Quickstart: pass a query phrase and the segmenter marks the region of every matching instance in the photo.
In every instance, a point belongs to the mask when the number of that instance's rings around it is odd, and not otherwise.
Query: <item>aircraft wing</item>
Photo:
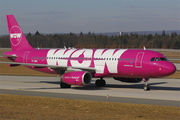
[[[24,63],[12,62],[8,62],[0,61],[0,63],[5,64],[10,64],[12,66],[16,66],[20,65],[27,66],[33,66],[35,68],[49,67],[51,69],[65,70],[66,72],[66,70],[73,71],[78,70],[82,70],[91,72],[91,73],[96,71],[96,69],[92,67],[84,67],[80,66],[80,67],[66,66],[52,65],[42,64],[38,64]]]

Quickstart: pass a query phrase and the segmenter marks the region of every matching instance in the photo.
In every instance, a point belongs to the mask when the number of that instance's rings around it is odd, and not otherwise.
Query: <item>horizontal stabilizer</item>
[[[14,57],[15,58],[19,56],[16,55],[3,55],[1,56],[8,57]]]

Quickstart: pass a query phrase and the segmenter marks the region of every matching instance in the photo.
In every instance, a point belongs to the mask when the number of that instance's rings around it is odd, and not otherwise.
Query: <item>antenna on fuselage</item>
[[[64,45],[64,49],[67,49],[65,45],[65,42],[63,40]]]
[[[143,46],[143,49],[146,50],[146,48],[147,47]]]

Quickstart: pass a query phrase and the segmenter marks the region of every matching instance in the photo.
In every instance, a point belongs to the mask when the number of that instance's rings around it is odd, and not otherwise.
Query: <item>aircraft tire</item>
[[[144,87],[144,91],[148,91],[152,88],[148,85],[145,85]]]
[[[60,88],[71,88],[71,85],[64,83],[65,82],[60,82]]]
[[[97,87],[104,87],[106,85],[106,81],[104,80],[98,80],[100,79],[96,80],[95,84],[96,84]]]

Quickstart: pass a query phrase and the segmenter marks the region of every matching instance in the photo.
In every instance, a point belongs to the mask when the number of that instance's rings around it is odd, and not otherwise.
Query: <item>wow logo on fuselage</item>
[[[20,28],[21,27],[15,26],[13,26],[10,30],[10,36],[11,44],[14,46],[20,45],[18,44],[21,42],[22,38],[22,32]]]

